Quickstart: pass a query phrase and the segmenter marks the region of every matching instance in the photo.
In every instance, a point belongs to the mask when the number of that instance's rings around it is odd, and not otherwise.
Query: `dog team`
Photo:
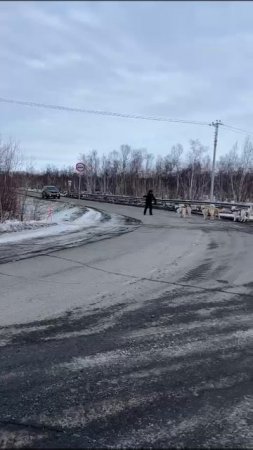
[[[233,216],[233,220],[243,222],[250,220],[250,216],[253,215],[253,206],[251,206],[246,209],[239,209],[233,206],[231,209]],[[216,217],[220,220],[220,213],[225,210],[222,208],[218,208],[213,204],[208,205],[201,205],[201,211],[205,221],[209,216],[211,221]],[[146,215],[147,208],[149,210],[149,214],[152,215],[152,205],[154,201],[155,205],[157,202],[152,190],[149,190],[147,195],[142,196],[145,198],[145,202],[144,215]],[[191,205],[183,203],[177,207],[176,211],[179,215],[179,216],[183,218],[191,216],[192,210]]]
[[[234,207],[232,207],[233,221],[237,221],[244,222],[248,221],[250,219],[250,215],[253,215],[253,214],[252,206],[245,209],[237,209]],[[209,205],[211,206],[206,205],[202,205],[201,208],[202,213],[205,221],[206,220],[207,220],[209,216],[212,221],[216,216],[219,220],[220,218],[220,214],[223,210],[223,208],[218,208],[213,204]],[[179,215],[180,217],[184,218],[188,216],[189,218],[191,215],[191,206],[189,205],[184,204],[180,204],[176,211]]]

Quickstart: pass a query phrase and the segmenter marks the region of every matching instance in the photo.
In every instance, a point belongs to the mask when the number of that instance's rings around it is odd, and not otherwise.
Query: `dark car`
[[[54,186],[44,186],[44,187],[42,191],[42,197],[43,199],[56,198],[60,199],[60,192],[58,188]]]

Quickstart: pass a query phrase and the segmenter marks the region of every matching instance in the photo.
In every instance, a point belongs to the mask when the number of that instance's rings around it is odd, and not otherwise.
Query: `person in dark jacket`
[[[145,204],[144,215],[146,215],[146,212],[149,207],[149,214],[152,215],[152,202],[153,200],[156,205],[156,199],[153,194],[153,191],[151,190],[149,190],[147,194],[147,195],[143,196],[146,198]]]

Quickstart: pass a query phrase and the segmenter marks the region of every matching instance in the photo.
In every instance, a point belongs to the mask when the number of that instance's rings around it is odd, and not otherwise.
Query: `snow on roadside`
[[[24,209],[24,220],[22,221],[15,219],[10,219],[0,223],[0,237],[2,233],[6,233],[17,232],[27,230],[32,230],[43,227],[47,227],[66,220],[74,220],[75,216],[81,215],[80,208],[74,207],[66,207],[66,205],[58,204],[51,202],[43,202],[39,200],[33,201],[35,200],[27,197]]]
[[[29,230],[49,226],[49,224],[42,222],[34,220],[26,221],[22,222],[17,220],[8,220],[0,224],[0,235],[1,237],[1,233],[6,233],[17,232],[25,230]]]
[[[22,222],[18,220],[8,220],[3,223],[0,223],[0,245],[2,244],[20,241],[35,238],[40,238],[73,232],[96,226],[101,223],[103,217],[100,212],[90,209],[58,203],[41,201],[33,202],[28,198],[25,207],[24,221]],[[34,218],[31,217],[36,217],[36,221]]]

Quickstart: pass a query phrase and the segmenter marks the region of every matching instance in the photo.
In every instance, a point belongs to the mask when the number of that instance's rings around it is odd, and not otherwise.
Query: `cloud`
[[[43,10],[40,6],[38,7],[33,3],[34,6],[27,5],[21,10],[21,14],[23,19],[27,19],[37,25],[48,28],[52,28],[54,30],[66,30],[68,27],[64,19],[59,15]]]
[[[76,63],[79,63],[85,60],[87,61],[87,57],[86,59],[81,55],[77,53],[63,53],[61,54],[48,54],[43,57],[43,59],[35,59],[37,58],[28,59],[25,61],[28,66],[34,69],[51,70],[55,69],[56,68],[67,66],[71,66]]]
[[[252,119],[253,34],[252,30],[253,4],[242,2],[141,2],[30,2],[12,5],[3,1],[0,6],[0,40],[5,44],[0,47],[1,71],[0,96],[46,103],[140,114],[165,116],[182,119],[206,121],[221,119],[241,128],[251,129]],[[117,148],[124,142],[139,147],[147,147],[149,151],[164,153],[176,142],[181,142],[186,146],[189,139],[198,137],[207,145],[212,145],[213,130],[179,125],[154,123],[36,109],[0,104],[1,133],[10,134],[39,159],[41,154],[52,163],[62,158],[67,160],[74,159],[84,149],[96,148],[101,152]],[[224,151],[237,139],[245,138],[228,132],[220,133],[219,150]]]
[[[80,23],[80,24],[94,28],[100,27],[101,23],[98,17],[90,11],[88,10],[84,11],[80,11],[80,7],[75,9],[71,9],[69,10],[67,15],[69,19],[70,19],[74,22]]]
[[[39,60],[41,59],[28,59],[26,62],[27,65],[32,68],[37,69],[46,69],[47,66],[45,61]]]

